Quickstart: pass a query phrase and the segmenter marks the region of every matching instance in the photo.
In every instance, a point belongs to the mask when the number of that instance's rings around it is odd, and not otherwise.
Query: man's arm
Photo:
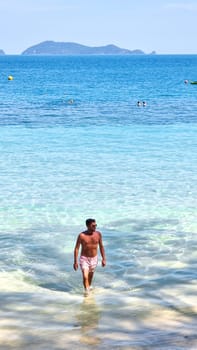
[[[74,262],[73,266],[74,270],[77,270],[78,268],[78,255],[79,249],[81,242],[81,236],[79,233],[79,236],[78,236],[74,250]]]
[[[100,232],[99,247],[102,259],[102,266],[104,267],[106,264],[105,250],[103,244],[102,240],[102,236]]]

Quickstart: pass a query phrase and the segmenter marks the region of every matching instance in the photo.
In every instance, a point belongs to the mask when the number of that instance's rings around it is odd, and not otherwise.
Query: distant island
[[[5,53],[1,48],[0,51],[0,55],[5,55]]]
[[[23,52],[22,51],[22,55],[141,55],[146,54],[141,50],[137,49],[135,50],[131,50],[120,48],[114,45],[109,45],[97,47],[91,47],[83,45],[77,43],[67,42],[44,41],[36,45],[30,47]],[[154,53],[156,52],[151,52]]]

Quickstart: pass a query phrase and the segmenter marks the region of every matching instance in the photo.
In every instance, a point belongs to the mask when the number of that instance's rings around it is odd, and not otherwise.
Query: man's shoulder
[[[95,231],[96,234],[100,236],[102,236],[102,235],[100,231]]]
[[[87,234],[87,233],[86,229],[84,232],[83,230],[80,234],[79,232],[79,237]]]

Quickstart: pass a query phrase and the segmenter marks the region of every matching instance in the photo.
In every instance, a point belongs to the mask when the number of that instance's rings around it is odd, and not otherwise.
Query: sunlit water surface
[[[0,180],[0,238],[1,242],[0,259],[0,292],[1,318],[0,347],[4,350],[44,350],[79,349],[180,350],[197,349],[196,323],[197,309],[197,251],[197,222],[196,218],[197,196],[197,87],[184,83],[185,79],[194,79],[197,74],[197,56],[41,57],[6,56],[0,58],[1,73],[0,82],[0,161],[1,165]],[[88,297],[84,297],[80,271],[73,271],[73,250],[77,234],[83,230],[86,217],[95,217],[103,237],[108,265],[104,268],[99,265],[95,274],[94,289]],[[136,105],[138,100],[146,100],[146,107]],[[14,76],[14,81],[6,81],[9,74]]]

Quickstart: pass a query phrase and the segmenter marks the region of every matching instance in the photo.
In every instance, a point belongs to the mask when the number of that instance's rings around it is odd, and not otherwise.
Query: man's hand
[[[106,260],[104,259],[102,259],[102,267],[106,266]]]
[[[76,271],[78,268],[78,263],[76,261],[73,265],[74,270]]]

